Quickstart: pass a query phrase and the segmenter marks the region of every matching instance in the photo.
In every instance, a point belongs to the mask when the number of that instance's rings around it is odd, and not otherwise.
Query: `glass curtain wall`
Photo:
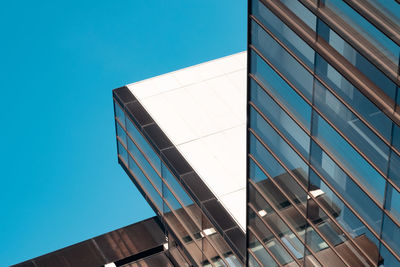
[[[248,136],[248,266],[329,266],[400,266],[400,145],[400,115],[397,99],[400,84],[399,73],[400,35],[387,34],[400,28],[397,17],[386,10],[400,10],[400,4],[394,1],[320,0],[279,0],[275,1],[251,0],[249,4],[249,15]],[[364,87],[373,87],[377,94],[371,95]],[[376,16],[370,16],[368,12],[376,12]]]

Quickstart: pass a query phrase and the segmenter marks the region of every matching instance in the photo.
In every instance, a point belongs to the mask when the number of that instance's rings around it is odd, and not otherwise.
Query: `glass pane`
[[[400,242],[399,244],[400,236],[400,228],[386,215],[384,215],[382,234],[383,238],[392,249],[399,255],[400,255]]]
[[[375,237],[366,227],[340,199],[329,188],[320,178],[320,177],[312,171],[310,173],[310,194],[313,194],[317,199],[320,205],[324,207],[335,219],[338,224],[345,229],[345,230],[361,248],[363,251],[377,262],[378,260],[378,241]],[[325,219],[318,224],[321,231],[326,234],[327,238],[336,244],[342,240],[348,240],[342,234],[340,230],[335,228],[332,226],[327,227],[325,222],[330,223],[330,219],[325,218],[325,213],[319,213],[320,208],[314,206],[316,205],[313,201],[309,201],[309,218],[317,224],[319,216]],[[334,241],[335,237],[339,240]]]
[[[129,134],[132,138],[138,145],[143,151],[144,153],[150,160],[155,169],[160,173],[161,173],[161,161],[157,154],[156,153],[152,148],[150,145],[130,120],[131,119],[127,119],[126,123],[126,127]]]
[[[248,264],[249,262],[249,267],[261,267],[252,255],[252,254],[249,253],[248,256],[249,257]],[[276,264],[274,265],[269,265],[272,266],[277,266]]]
[[[385,208],[390,211],[390,212],[397,220],[400,224],[400,193],[388,183],[387,185],[386,202],[386,206]],[[400,167],[400,165],[397,166]]]
[[[383,264],[379,265],[379,267],[384,267],[389,266],[387,267],[394,266],[400,266],[400,262],[395,258],[392,253],[388,251],[386,247],[382,244],[380,250],[380,252],[382,259]]]
[[[280,130],[303,155],[304,157],[308,158],[310,142],[310,138],[277,104],[256,82],[252,80],[250,84],[251,86],[251,101],[255,103],[257,107],[261,110],[266,117],[271,120],[274,125]]]
[[[163,164],[162,165],[162,175],[166,182],[173,190],[183,204],[185,206],[189,206],[193,204],[192,200],[176,179],[176,178],[167,167]]]
[[[314,99],[314,103],[325,116],[341,131],[379,167],[383,172],[387,171],[389,147],[349,110],[333,95],[320,83],[316,80],[315,84]]]
[[[323,152],[319,146],[314,142],[312,142],[311,157],[311,162],[335,190],[362,216],[375,231],[379,234],[381,221],[382,211],[341,169],[336,165],[328,155]]]
[[[353,176],[356,179],[381,203],[383,203],[383,199],[385,187],[385,179],[351,147],[328,123],[314,112],[313,121],[313,133],[321,142],[335,157]]]
[[[391,156],[389,172],[389,178],[393,181],[399,186],[400,186],[400,156],[399,156],[393,151],[391,151]]]
[[[277,157],[283,161],[287,168],[288,168],[296,174],[300,180],[307,181],[308,171],[308,167],[304,161],[293,150],[275,131],[252,107],[250,113],[250,126],[271,149],[277,156]]]
[[[325,0],[325,4],[328,8],[332,10],[346,22],[358,32],[375,46],[385,55],[397,65],[398,63],[398,58],[400,49],[398,45],[397,45],[384,34],[380,31],[357,12],[348,5],[342,0]]]
[[[149,181],[144,175],[133,159],[129,156],[129,168],[132,172],[134,176],[139,182],[139,183],[148,196],[149,195],[153,202],[161,213],[163,210],[163,202],[160,195],[159,194],[152,185]]]
[[[125,164],[128,164],[128,154],[124,146],[118,141],[117,140],[118,144],[118,153],[122,158],[125,162]]]
[[[357,247],[352,244],[345,235],[328,216],[313,199],[310,198],[308,202],[308,216],[319,230],[324,237],[335,247],[337,247],[337,252],[345,258],[353,266],[365,266],[365,263],[369,263],[368,266],[375,266],[377,261],[370,262],[365,255],[360,252]],[[363,245],[366,255],[371,255],[371,251],[378,253],[377,247],[372,245],[368,239],[364,236],[355,239],[354,241],[359,244]],[[323,201],[322,196],[323,195],[319,195],[318,198]],[[317,193],[319,194],[323,194],[321,191]]]
[[[117,121],[116,125],[117,129],[117,136],[122,140],[123,144],[127,145],[125,144],[127,144],[126,138],[127,140],[126,136],[126,132],[125,131]]]
[[[254,254],[255,254],[257,258],[263,265],[264,266],[278,266],[271,256],[270,255],[256,238],[250,233],[249,242],[249,247]],[[249,261],[249,266],[252,266],[250,263],[250,258]],[[260,266],[257,264],[255,265],[252,265],[254,266]]]
[[[317,62],[316,73],[345,101],[367,121],[384,136],[387,140],[391,140],[391,133],[392,121],[379,109],[355,87],[319,55],[317,54],[316,60]]]
[[[249,209],[249,223],[250,227],[256,231],[257,235],[261,238],[265,245],[271,251],[281,264],[286,264],[294,261],[290,255],[276,239],[271,233],[261,220]],[[249,240],[249,244],[257,244],[258,240],[254,238],[254,240]],[[259,254],[253,251],[260,260]],[[264,257],[262,262],[265,261]]]
[[[316,16],[299,2],[300,1],[286,0],[282,0],[280,1],[287,6],[293,13],[307,24],[312,30],[316,31],[316,24],[317,24],[316,20]]]
[[[359,70],[369,79],[379,87],[390,97],[395,100],[396,85],[376,67],[349,44],[344,40],[335,32],[328,27],[325,23],[319,20],[318,25],[318,34],[322,37],[334,48],[352,64]]]
[[[313,76],[269,35],[255,22],[253,20],[252,25],[252,38],[251,42],[285,77],[311,101],[312,92]]]
[[[270,206],[254,188],[249,184],[249,193],[251,198],[255,198],[254,206],[257,210],[259,215],[265,223],[271,227],[275,233],[279,236],[281,240],[292,253],[295,257],[299,259],[303,258],[304,254],[304,246],[300,240],[294,234],[284,222],[275,212]],[[284,216],[292,212],[293,207],[287,207],[281,210],[281,215]],[[303,230],[299,226],[298,231],[299,235],[304,238]],[[301,215],[297,220],[301,220]]]
[[[264,25],[292,51],[305,63],[312,69],[314,65],[314,50],[308,45],[295,33],[267,8],[259,1],[253,1],[252,6],[252,11],[256,18]],[[314,17],[313,19],[315,24],[315,16],[297,1],[285,1],[288,6],[289,6],[298,13],[310,21],[310,15]],[[301,8],[305,9],[307,11],[303,11]]]
[[[162,191],[162,183],[161,179],[159,175],[154,169],[143,155],[129,137],[128,139],[128,149],[141,168],[143,168],[144,172],[155,185],[158,189],[161,193]]]
[[[306,127],[304,128],[310,129],[311,113],[311,108],[290,86],[265,62],[253,51],[251,53],[251,71],[267,90],[281,102],[293,115],[295,117]]]
[[[114,101],[114,103],[115,115],[125,128],[125,114],[123,110],[119,105],[118,103]]]
[[[400,151],[400,126],[399,126],[396,124],[394,124],[393,135],[393,146],[396,147],[397,150]],[[399,101],[400,99],[400,89],[399,91]]]

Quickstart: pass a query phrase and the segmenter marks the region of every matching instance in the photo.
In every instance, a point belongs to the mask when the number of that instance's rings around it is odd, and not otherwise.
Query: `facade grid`
[[[399,79],[400,41],[400,6],[396,1],[322,0],[277,1],[253,0],[249,2],[248,33],[248,105],[247,236],[247,261],[250,266],[400,266],[400,261],[400,146]]]
[[[180,154],[142,106],[135,98],[126,86],[114,90],[114,104],[117,139],[118,157],[119,162],[136,185],[140,190],[164,224],[169,243],[169,250],[173,249],[194,266],[243,266],[245,250],[243,246],[244,235],[228,214],[217,201],[215,197]]]

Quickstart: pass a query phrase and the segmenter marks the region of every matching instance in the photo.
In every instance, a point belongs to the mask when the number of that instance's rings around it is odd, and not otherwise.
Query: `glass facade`
[[[127,173],[138,187],[162,221],[168,237],[170,250],[176,253],[181,250],[194,266],[243,266],[245,252],[240,254],[242,248],[235,241],[237,226],[226,218],[222,221],[217,215],[222,216],[228,213],[219,212],[220,207],[215,198],[211,193],[202,189],[198,185],[194,190],[188,191],[195,181],[194,173],[188,169],[178,157],[175,164],[174,159],[178,154],[171,158],[171,154],[178,152],[165,140],[161,143],[160,132],[154,135],[155,127],[155,122],[142,126],[142,121],[136,116],[143,116],[143,111],[137,112],[137,108],[133,110],[129,104],[138,102],[134,99],[122,99],[127,89],[115,89],[114,94],[114,103],[118,156],[119,161]],[[246,240],[243,233],[243,242]]]
[[[393,0],[384,1],[334,0],[279,0],[275,1],[251,0],[249,4],[248,134],[248,201],[247,252],[248,266],[400,266],[400,134],[399,93],[400,29],[399,18],[400,4]]]

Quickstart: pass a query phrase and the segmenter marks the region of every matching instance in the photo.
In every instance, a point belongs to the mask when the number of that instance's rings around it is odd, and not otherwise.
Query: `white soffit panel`
[[[231,214],[245,232],[246,214],[246,98],[246,51],[228,56],[155,77],[128,85],[130,90],[168,137],[222,204]]]

